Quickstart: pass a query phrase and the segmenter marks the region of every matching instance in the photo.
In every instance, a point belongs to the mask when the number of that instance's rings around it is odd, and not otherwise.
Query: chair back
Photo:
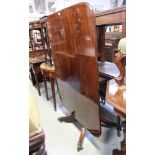
[[[106,97],[105,101],[112,105],[116,110],[120,113],[125,116],[126,114],[126,86],[125,82],[126,78],[125,80],[126,73],[125,69],[126,63],[126,55],[122,55],[119,51],[116,56],[115,62],[117,66],[120,71],[120,75],[115,79],[113,79],[107,82],[106,93]]]

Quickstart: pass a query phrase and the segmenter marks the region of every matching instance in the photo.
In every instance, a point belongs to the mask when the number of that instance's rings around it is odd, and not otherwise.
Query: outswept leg
[[[75,122],[76,121],[75,116],[75,112],[72,112],[69,116],[61,117],[60,117],[57,119],[61,122],[69,122],[67,123],[71,122]]]

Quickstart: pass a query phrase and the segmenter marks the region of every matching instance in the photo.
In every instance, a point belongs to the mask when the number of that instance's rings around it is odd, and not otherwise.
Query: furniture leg
[[[83,149],[83,143],[86,131],[85,127],[84,129],[83,127],[80,132],[80,135],[79,140],[77,146],[77,151],[79,151]]]
[[[100,56],[100,61],[102,61],[102,63],[105,59],[105,33],[106,29],[105,31],[105,26],[99,26],[99,46],[98,44],[99,48]]]
[[[112,155],[121,155],[121,151],[117,149],[114,149]]]
[[[30,74],[28,75],[30,75],[30,79],[33,85],[33,87],[36,83],[34,75],[32,68],[29,69]]]
[[[126,155],[126,122],[124,122],[126,121],[122,122],[121,126],[123,127],[124,139],[121,143],[121,150],[115,149],[113,151],[113,155]]]
[[[119,138],[121,135],[120,131],[121,133],[121,126],[120,122],[121,122],[120,116],[117,115],[117,125],[116,130],[117,128],[117,134]]]
[[[39,96],[41,96],[39,83],[38,80],[36,73],[34,73],[35,78],[38,91]]]
[[[46,81],[46,77],[43,71],[43,78],[45,87],[46,97],[48,101],[48,93]]]
[[[122,155],[126,155],[126,121],[122,122],[123,131],[124,135],[124,139],[121,145],[122,147],[121,146],[122,154]]]
[[[54,82],[54,78],[51,78],[50,81],[51,85],[52,95],[54,104],[54,108],[56,112],[56,102],[55,93]]]
[[[60,117],[59,116],[58,121],[63,122],[69,122],[67,123],[72,122],[76,121],[75,116],[75,112],[73,112],[68,116],[64,117]]]

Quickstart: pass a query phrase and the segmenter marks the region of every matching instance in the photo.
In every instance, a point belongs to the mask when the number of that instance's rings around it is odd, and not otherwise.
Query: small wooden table
[[[46,61],[44,56],[38,56],[36,57],[29,57],[30,71],[31,76],[32,80],[33,85],[34,84],[36,81],[36,83],[38,91],[39,97],[41,95],[40,90],[39,82],[38,78],[38,74],[41,73],[40,66],[40,64]],[[35,79],[35,81],[35,82],[33,81],[33,75]]]
[[[48,63],[42,63],[40,66],[40,68],[42,72],[44,80],[45,89],[46,93],[46,97],[48,101],[48,94],[46,82],[46,78],[49,78],[50,80],[51,85],[52,95],[54,104],[54,108],[56,112],[56,99],[55,94],[54,81],[56,77],[55,68],[56,67],[52,66]]]

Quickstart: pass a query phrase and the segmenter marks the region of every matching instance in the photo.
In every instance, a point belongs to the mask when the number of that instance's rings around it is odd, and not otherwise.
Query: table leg
[[[54,78],[51,78],[50,81],[51,85],[52,95],[54,104],[54,108],[56,112],[56,102],[55,93],[54,82]]]
[[[35,72],[34,75],[35,77],[37,88],[39,96],[41,96],[39,83],[38,80],[38,78]]]
[[[48,93],[46,81],[46,77],[44,73],[43,72],[43,77],[45,89],[46,95],[47,101],[48,99]]]
[[[85,127],[84,129],[83,127],[80,132],[80,135],[77,147],[78,152],[79,151],[83,149],[83,143],[86,131]]]

